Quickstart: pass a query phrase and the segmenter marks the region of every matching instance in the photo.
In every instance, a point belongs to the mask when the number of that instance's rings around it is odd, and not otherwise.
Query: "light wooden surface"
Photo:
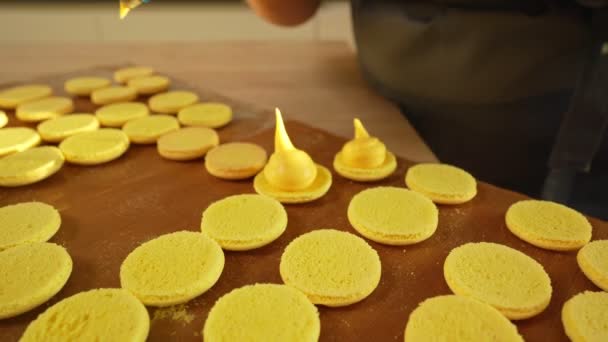
[[[189,2],[173,1],[153,1],[136,9],[124,20],[118,20],[118,0],[102,2],[94,1],[69,2],[55,1],[39,2],[22,1],[0,2],[0,42],[77,42],[155,41],[159,40],[174,41],[281,40],[302,41],[337,40],[352,42],[352,32],[349,0],[323,2],[315,16],[302,25],[295,27],[280,27],[266,22],[253,13],[244,1],[193,1]]]
[[[105,43],[4,44],[0,45],[0,81],[23,80],[49,73],[65,72],[97,65],[118,64],[128,62],[151,66],[194,85],[208,88],[228,96],[240,99],[262,107],[280,107],[288,119],[296,119],[345,137],[352,136],[352,117],[360,117],[371,133],[379,137],[397,154],[413,161],[432,161],[436,158],[396,107],[370,89],[360,75],[354,52],[343,42],[215,42],[155,43],[142,42],[138,43]]]

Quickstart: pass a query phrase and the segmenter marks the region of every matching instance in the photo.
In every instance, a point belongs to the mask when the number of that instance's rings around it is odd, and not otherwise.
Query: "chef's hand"
[[[256,14],[271,23],[284,26],[295,26],[303,23],[313,16],[318,8],[321,0],[247,0],[248,5],[251,7]]]

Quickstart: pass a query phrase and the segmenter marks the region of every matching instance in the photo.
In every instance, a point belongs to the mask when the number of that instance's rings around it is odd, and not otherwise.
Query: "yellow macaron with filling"
[[[88,76],[84,77],[77,77],[69,79],[64,83],[64,88],[66,92],[72,95],[83,96],[89,96],[93,91],[110,86],[112,82],[108,79],[103,77]]]
[[[151,306],[167,306],[184,303],[202,294],[214,285],[219,278],[224,267],[224,255],[220,246],[212,239],[201,233],[186,231],[180,231],[163,235],[144,243],[132,251],[123,262],[120,268],[120,278],[121,286],[131,292],[145,304]]]
[[[374,181],[383,179],[391,175],[395,170],[397,166],[396,158],[392,152],[388,151],[384,143],[377,138],[369,135],[369,134],[359,119],[354,119],[354,138],[346,143],[339,152],[335,155],[333,165],[336,172],[346,178],[357,181]]]
[[[312,304],[304,294],[288,286],[275,284],[254,284],[235,289],[221,297],[211,309],[203,328],[203,340],[208,341],[228,341],[251,342],[259,341],[270,342],[314,342],[318,340],[320,333],[320,322],[317,308]]]
[[[590,241],[592,233],[592,226],[585,216],[574,210],[564,205],[548,201],[534,200],[524,200],[515,203],[508,208],[505,218],[507,227],[514,235],[527,242],[538,247],[546,249],[559,251],[576,250],[582,247]]]
[[[35,84],[17,86],[0,90],[0,108],[13,109],[23,103],[44,98],[52,95],[52,89],[49,85]]]
[[[313,182],[306,188],[296,191],[287,191],[279,189],[271,185],[263,175],[261,171],[254,179],[254,188],[257,193],[275,198],[282,203],[304,203],[311,202],[324,196],[328,192],[332,182],[332,176],[330,171],[322,165],[315,165],[316,169],[316,176]]]
[[[242,194],[227,197],[213,203],[203,212],[201,224],[202,232],[216,241],[223,249],[240,251],[258,248],[268,244],[277,239],[285,230],[287,226],[287,214],[281,203],[270,197],[254,194]]]
[[[316,200],[324,196],[332,185],[332,176],[329,170],[323,166],[315,163],[309,154],[293,145],[287,133],[280,110],[276,107],[275,112],[276,123],[275,127],[274,152],[270,157],[263,170],[254,179],[254,188],[257,193],[275,198],[282,203],[304,203]]]
[[[394,245],[405,245],[417,243],[427,239],[433,235],[438,225],[438,210],[431,200],[420,194],[406,189],[394,187],[377,187],[364,190],[354,196],[349,204],[347,214],[350,223],[361,235],[374,241],[385,244]]]
[[[321,229],[304,234],[293,240],[285,249],[281,257],[280,266],[280,274],[285,284],[293,287],[303,292],[313,303],[334,307],[349,305],[361,301],[372,293],[379,283],[381,275],[381,266],[380,259],[376,251],[364,240],[353,234],[331,229]]]
[[[187,127],[162,135],[158,140],[157,145],[157,149],[160,155],[166,159],[182,161],[197,159],[202,157],[212,148],[219,145],[219,135],[212,129],[204,127]]]
[[[156,112],[166,114],[175,114],[186,107],[195,104],[199,98],[197,94],[189,91],[168,91],[170,92],[161,93],[151,97],[148,102],[150,109]]]
[[[150,325],[150,318],[144,305],[125,289],[96,289],[79,293],[64,299],[49,308],[30,323],[20,340],[21,342],[52,341],[111,341],[144,342],[148,336]]]
[[[26,127],[9,127],[0,129],[0,157],[8,155],[16,152],[20,152],[26,150],[39,144],[41,139],[38,133],[33,129]]]
[[[205,158],[205,169],[212,175],[219,178],[233,180],[242,179],[246,179],[254,176],[263,169],[267,161],[267,152],[260,146],[252,143],[236,142],[219,145],[208,151]]]
[[[10,155],[0,159],[0,186],[10,187],[28,185],[41,181],[55,174],[63,165],[64,161],[64,157],[62,153],[58,148],[51,146],[37,147]]]
[[[96,117],[93,114],[79,113],[59,117],[42,122],[37,126],[37,130],[43,140],[48,142],[55,143],[61,142],[68,137],[80,133],[94,131],[98,129],[100,124]]]
[[[161,92],[166,91],[170,84],[170,81],[168,77],[157,75],[151,75],[149,76],[144,76],[133,78],[128,81],[128,86],[135,89],[138,94],[146,95],[155,94]]]
[[[516,326],[494,308],[484,303],[468,297],[452,295],[444,295],[426,299],[411,313],[405,329],[404,338],[405,342],[428,341],[446,342],[451,341],[472,341],[517,342],[525,341],[518,332]]]
[[[71,98],[63,97],[48,97],[41,99],[24,103],[18,106],[15,113],[17,118],[18,119],[25,122],[39,122],[45,120],[54,118],[72,112],[74,109],[74,105]]]
[[[122,86],[111,86],[98,89],[91,92],[91,100],[94,104],[99,105],[104,105],[121,102],[126,102],[131,101],[137,98],[137,93],[135,89],[130,87]]]
[[[74,164],[85,165],[95,165],[105,163],[116,159],[123,155],[129,148],[129,139],[125,133],[119,129],[107,128],[94,131],[81,133],[69,137],[62,141],[59,146],[67,161]]]
[[[127,83],[129,80],[140,77],[145,77],[154,74],[154,69],[150,67],[140,66],[134,66],[132,67],[127,67],[119,69],[115,71],[113,77],[116,82],[121,83]]]
[[[162,136],[166,134],[177,130],[180,128],[178,120],[174,116],[166,115],[151,115],[129,121],[124,125],[122,129],[127,135],[132,143],[141,144],[154,144]]]
[[[106,105],[96,110],[95,114],[102,125],[109,127],[122,127],[128,121],[148,116],[149,112],[148,108],[145,104],[138,102],[120,102]]]
[[[61,217],[58,211],[50,205],[40,202],[26,202],[5,206],[0,208],[0,251],[25,243],[42,242],[48,241],[59,229],[61,224]]]
[[[212,128],[219,128],[228,124],[232,119],[233,114],[231,107],[223,103],[211,102],[206,102],[192,105],[181,109],[178,114],[178,118],[181,124],[189,126],[200,126]]]
[[[579,250],[577,257],[578,264],[583,273],[597,286],[606,291],[608,291],[608,240],[597,240],[589,243]]]
[[[552,292],[551,281],[541,264],[525,254],[507,246],[494,243],[479,242],[465,244],[453,249],[447,257],[444,263],[444,277],[449,287],[455,294],[472,297],[493,306],[501,312],[508,318],[514,320],[526,319],[541,313],[550,303]]]
[[[37,307],[47,301],[61,290],[68,280],[72,270],[72,260],[65,248],[52,243],[41,242],[18,245],[0,252],[0,290],[0,319],[13,317]]]
[[[595,342],[608,341],[608,292],[597,292],[585,291],[574,296],[564,303],[562,310],[562,321],[565,332],[572,342]]]
[[[441,204],[459,204],[467,202],[474,198],[477,193],[477,186],[475,178],[467,172],[457,167],[445,164],[423,163],[411,167],[406,171],[405,182],[409,189],[420,193],[428,197],[436,203]]]

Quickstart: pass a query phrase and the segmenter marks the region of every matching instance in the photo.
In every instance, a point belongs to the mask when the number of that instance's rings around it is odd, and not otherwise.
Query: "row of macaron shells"
[[[223,103],[198,103],[198,95],[187,91],[165,91],[170,81],[165,76],[149,75],[151,68],[138,68],[119,69],[115,74],[115,80],[126,83],[127,75],[131,76],[128,87],[112,87],[108,79],[97,77],[79,77],[65,81],[65,90],[71,94],[81,96],[89,94],[94,100],[99,91],[109,92],[110,96],[102,96],[103,102],[107,104],[98,109],[95,114],[80,113],[65,115],[74,109],[73,100],[65,97],[52,97],[51,87],[40,85],[19,86],[0,91],[0,106],[15,109],[17,119],[28,122],[39,122],[37,131],[26,127],[13,127],[0,129],[0,157],[4,157],[2,163],[11,166],[28,159],[38,160],[37,165],[30,165],[28,170],[22,170],[22,175],[12,173],[19,172],[13,167],[5,167],[6,175],[0,173],[0,186],[17,186],[29,184],[45,179],[60,169],[64,160],[78,164],[93,165],[108,162],[121,156],[128,148],[129,142],[139,144],[152,144],[160,140],[158,151],[163,157],[180,160],[199,158],[211,148],[219,145],[219,138],[214,129],[226,126],[232,119],[232,109]],[[132,98],[122,96],[122,88],[137,89],[140,94],[150,95],[154,91],[163,92],[153,96],[146,103],[125,101]],[[49,143],[60,143],[59,149],[49,146],[36,147],[42,140]],[[163,86],[149,87],[159,78],[166,81]],[[94,140],[105,140],[103,145],[89,146]],[[151,115],[148,106],[156,113],[177,114],[177,120],[174,115],[159,114]],[[88,150],[95,149],[95,153],[85,153],[83,146]],[[106,127],[122,127],[122,130],[111,128],[100,128],[100,124]],[[193,127],[180,128],[180,124]]]
[[[236,195],[214,203],[205,210],[201,226],[203,233],[179,232],[162,236],[140,246],[129,255],[121,268],[121,284],[147,305],[162,306],[183,303],[203,293],[218,280],[223,268],[223,255],[219,247],[212,242],[216,241],[226,250],[245,250],[266,245],[282,234],[287,224],[287,217],[280,203],[260,195]],[[363,240],[349,233],[330,230],[318,230],[301,236],[290,243],[281,259],[281,275],[286,284],[302,291],[312,303],[333,306],[348,305],[361,300],[371,293],[377,285],[380,277],[380,263],[374,250]],[[538,273],[544,273],[541,266],[522,253],[504,246],[492,244],[468,244],[455,249],[446,260],[446,280],[455,293],[463,291],[453,287],[454,279],[450,279],[450,261],[457,252],[464,255],[458,263],[467,263],[466,250],[471,250],[476,258],[485,254],[474,251],[480,248],[488,249],[485,267],[488,271],[502,266],[490,263],[503,253],[503,259],[515,260],[520,259],[529,264],[514,263],[514,267],[531,268],[536,267],[535,273],[531,271],[533,281],[538,280]],[[156,278],[148,269],[136,267],[142,264],[154,265],[166,270],[186,270],[192,259],[183,264],[172,260],[155,258],[154,249],[168,251],[170,256],[193,250],[200,252],[199,257],[208,261],[208,268],[186,273],[196,275],[184,283],[184,272],[177,272],[171,276],[178,283],[178,289],[163,288],[164,277]],[[306,281],[314,270],[302,265],[303,260],[315,267],[340,264],[338,268],[348,274],[349,279],[340,279],[339,283],[348,285],[338,289],[342,296],[328,295],[328,288],[336,289],[334,284],[324,284],[325,288],[316,288]],[[508,316],[513,319],[528,318],[540,312],[548,303],[551,289],[547,279],[539,291],[531,292],[541,304],[523,316]],[[227,227],[242,227],[241,219],[256,223],[237,242],[221,235]],[[476,298],[481,303],[459,303],[468,308],[464,313],[489,311],[480,304],[492,301],[470,292],[464,296]],[[487,318],[497,329],[517,332],[514,327],[506,328],[507,319],[497,319],[495,314],[490,314]],[[432,309],[435,301],[428,300],[412,316],[411,320],[417,317],[424,317],[424,308]],[[445,302],[450,312],[460,312],[449,302],[461,300],[447,297],[435,300]],[[419,323],[413,323],[406,335],[416,336]],[[271,296],[286,291],[268,288],[266,295]],[[222,335],[217,330],[206,326],[205,333]],[[528,284],[519,283],[515,288],[518,293]],[[336,268],[324,270],[323,274],[336,274]],[[218,319],[211,313],[207,321],[215,323]],[[253,305],[249,314],[260,314]],[[324,257],[332,258],[332,263],[318,259]],[[583,296],[595,298],[599,295],[589,293]],[[502,307],[501,313],[508,315],[508,308]],[[596,301],[604,306],[601,295]],[[263,230],[268,233],[260,239],[260,234]],[[44,325],[38,321],[33,327]],[[587,300],[577,296],[577,301]],[[258,291],[248,287],[246,291]],[[446,326],[445,334],[451,330]],[[241,215],[234,215],[235,209]],[[336,252],[327,255],[328,250]],[[579,254],[579,258],[583,254],[584,248]],[[230,334],[230,329],[222,334]],[[221,319],[217,324],[223,326]],[[235,296],[231,293],[224,297]]]
[[[60,97],[49,97],[53,91],[48,86],[34,85],[11,88],[0,92],[0,106],[16,107],[16,118],[31,122],[46,120],[38,125],[38,133],[28,128],[17,127],[0,130],[0,156],[21,152],[38,144],[41,139],[53,143],[60,143],[59,148],[63,153],[52,148],[46,148],[13,157],[18,160],[27,159],[29,153],[38,160],[48,159],[45,172],[34,172],[38,177],[25,179],[12,174],[0,178],[0,185],[11,186],[30,184],[50,176],[60,168],[63,161],[62,155],[70,162],[87,165],[104,163],[120,157],[128,148],[129,142],[144,144],[158,143],[159,154],[170,159],[184,160],[198,158],[219,144],[219,138],[215,131],[203,128],[179,130],[179,122],[183,124],[218,128],[228,123],[233,116],[230,107],[220,103],[194,104],[199,100],[196,94],[184,91],[173,91],[152,96],[147,103],[154,112],[177,114],[179,121],[169,115],[149,115],[148,106],[140,102],[122,102],[134,99],[137,93],[148,95],[166,90],[170,82],[167,77],[154,75],[151,68],[133,67],[115,71],[114,79],[118,82],[128,83],[128,87],[120,86],[113,87],[108,79],[97,77],[80,77],[67,80],[64,87],[68,93],[80,96],[90,95],[92,102],[105,105],[97,110],[95,116],[88,114],[62,115],[73,110],[72,99]],[[396,169],[396,159],[376,137],[370,137],[359,121],[355,119],[355,139],[346,144],[336,156],[333,167],[338,173],[348,178],[361,181],[379,180],[390,175]],[[234,158],[223,156],[233,154],[255,156],[253,161],[241,168],[249,170],[243,174],[228,174],[212,166],[206,168],[215,176],[231,179],[249,177],[258,172],[266,161],[265,153],[254,145],[229,147],[215,159],[221,164],[234,164]],[[283,202],[299,202],[313,200],[325,193],[331,183],[331,175],[319,165],[320,173],[326,175],[325,183],[320,184],[323,189],[310,196],[294,200],[288,195]],[[99,129],[100,123],[107,127],[123,127],[123,133],[113,129]],[[105,140],[104,146],[89,146],[93,140]],[[264,193],[264,185],[258,185],[259,176],[256,180],[256,189]],[[93,157],[84,152],[86,150],[96,149]],[[461,203],[475,194],[468,193]],[[228,169],[234,169],[234,165],[226,165]],[[363,149],[365,154],[356,153]]]

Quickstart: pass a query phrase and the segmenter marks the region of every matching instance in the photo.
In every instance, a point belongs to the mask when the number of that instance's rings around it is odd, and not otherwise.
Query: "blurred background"
[[[32,42],[50,43],[64,41],[78,42],[159,41],[189,41],[202,40],[206,41],[281,40],[306,40],[310,41],[337,40],[352,42],[349,2],[345,0],[325,1],[316,16],[305,24],[294,28],[280,28],[264,22],[250,11],[243,0],[152,0],[148,5],[138,7],[123,21],[118,20],[118,0],[49,1],[11,0],[0,0],[0,41],[5,43]]]

